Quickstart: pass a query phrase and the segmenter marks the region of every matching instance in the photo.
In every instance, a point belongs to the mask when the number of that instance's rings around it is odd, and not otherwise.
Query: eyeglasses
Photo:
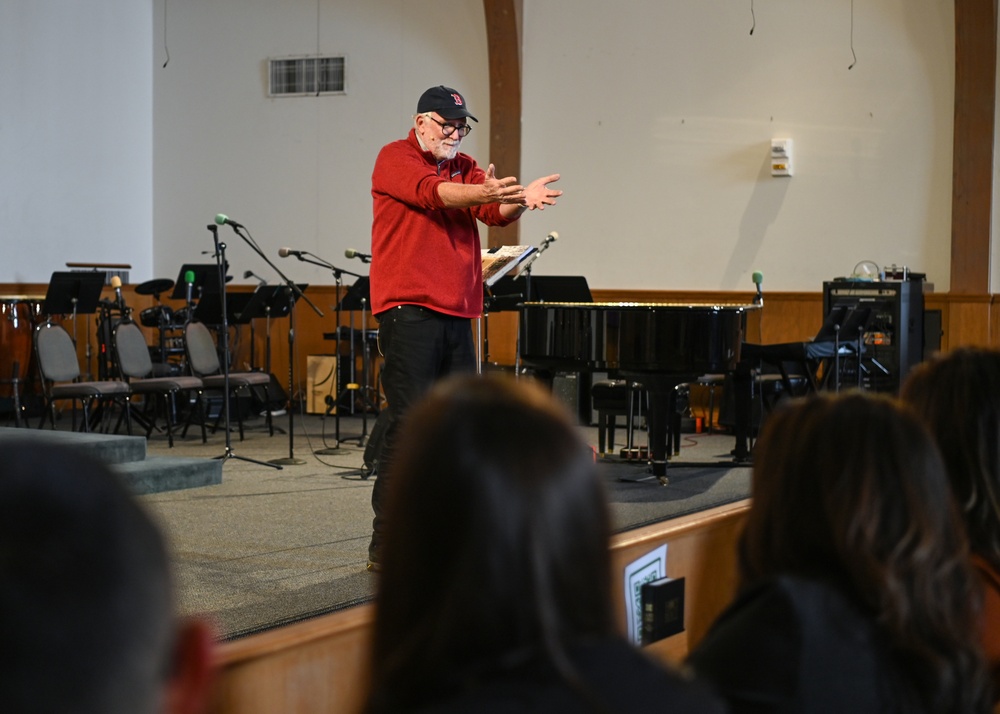
[[[425,116],[441,126],[444,136],[448,137],[457,131],[460,137],[464,137],[468,135],[473,128],[467,124],[455,124],[439,121],[429,114],[425,114]]]

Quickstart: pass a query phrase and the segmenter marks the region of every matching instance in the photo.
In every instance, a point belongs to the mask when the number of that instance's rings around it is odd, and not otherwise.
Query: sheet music
[[[482,262],[483,282],[487,287],[491,287],[502,277],[512,271],[526,259],[538,251],[535,247],[527,245],[507,245],[489,249],[482,249]]]

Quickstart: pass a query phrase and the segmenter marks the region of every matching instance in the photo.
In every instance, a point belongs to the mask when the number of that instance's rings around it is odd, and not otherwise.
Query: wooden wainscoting
[[[965,345],[1000,345],[1000,295],[926,293],[925,309],[941,311],[941,344],[943,351]],[[772,292],[765,294],[763,311],[749,313],[746,341],[766,344],[806,340],[815,335],[822,323],[822,291],[812,292]],[[319,315],[302,299],[295,306],[295,363],[293,391],[297,396],[305,393],[307,359],[308,355],[335,354],[335,342],[324,339],[324,333],[333,333],[338,323],[335,307],[346,288],[329,285],[311,285],[305,293],[323,314]],[[701,304],[750,304],[753,292],[640,290],[615,290],[593,289],[594,300],[600,302],[620,301]],[[514,365],[517,349],[518,316],[516,312],[496,312],[479,321],[477,326],[488,362],[505,366]],[[230,327],[234,368],[266,367],[268,322],[259,318],[252,326]],[[289,317],[270,320],[270,371],[287,390],[289,384]],[[78,316],[75,325],[82,366],[86,364],[88,338],[91,346],[91,362],[96,352],[96,315]],[[0,304],[8,296],[44,296],[47,285],[32,283],[0,283]],[[154,297],[134,294],[135,284],[122,287],[128,305],[137,315],[154,304]],[[373,331],[378,322],[368,313],[363,326],[360,312],[345,312],[340,315],[340,325]],[[373,385],[380,365],[376,347],[372,347]],[[161,295],[162,303],[177,311],[184,303]],[[355,356],[356,381],[360,381],[361,347],[359,343]],[[143,327],[150,344],[155,344],[158,337],[157,329]],[[242,285],[229,288],[233,291],[250,291],[254,286]],[[101,297],[114,299],[113,290],[108,286]],[[346,357],[349,353],[346,342],[341,345],[341,355]],[[62,322],[73,332],[75,326],[65,317]]]

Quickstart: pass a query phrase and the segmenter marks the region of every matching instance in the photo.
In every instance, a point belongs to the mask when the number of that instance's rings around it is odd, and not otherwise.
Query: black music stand
[[[193,311],[192,318],[207,325],[218,326],[223,324],[222,315],[222,296],[220,292],[213,292],[202,295]],[[226,291],[225,301],[226,305],[226,319],[229,324],[241,324],[239,317],[241,311],[252,296],[252,293]]]
[[[337,357],[336,370],[337,388],[340,388],[340,351],[339,340],[342,329],[339,316],[344,311],[361,311],[361,326],[360,330],[363,356],[362,369],[362,432],[358,439],[359,445],[364,443],[368,433],[367,426],[368,395],[369,363],[370,356],[369,347],[365,334],[367,307],[370,303],[370,277],[361,275],[347,290],[340,302],[336,305],[337,319]],[[337,408],[335,415],[335,440],[340,444],[340,411],[341,401],[345,395],[353,390],[349,387],[344,389],[338,394],[336,402]],[[350,331],[350,353],[352,376],[355,368],[355,338],[356,334],[352,315]],[[353,414],[354,404],[352,399],[351,410]]]
[[[276,291],[273,296],[273,304],[269,304],[269,317],[289,317],[288,334],[289,361],[288,368],[288,390],[289,401],[287,406],[289,446],[289,456],[270,460],[270,464],[296,465],[306,463],[294,456],[294,414],[295,410],[292,404],[295,386],[294,377],[295,354],[294,350],[295,328],[294,306],[299,297],[303,297],[307,303],[312,304],[303,294],[309,284],[289,282],[275,287]]]
[[[195,297],[220,292],[220,275],[216,264],[182,264],[170,298],[177,300],[185,300],[187,285],[185,277],[189,271],[195,275],[194,286],[197,291]],[[224,281],[228,282],[231,278],[227,275]],[[228,262],[224,268],[228,273]]]
[[[531,279],[529,301],[540,302],[588,303],[593,301],[586,276],[542,276],[532,275]]]
[[[52,273],[41,311],[47,317],[62,314],[71,314],[73,321],[73,342],[78,343],[76,315],[81,314],[92,314],[96,312],[101,293],[104,287],[106,275],[102,272],[89,272],[57,271]],[[87,347],[89,355],[89,337]]]
[[[309,288],[307,283],[297,283],[298,292],[294,292],[291,301],[289,297],[289,288],[285,285],[261,285],[251,294],[252,296],[237,316],[237,321],[241,324],[245,324],[254,319],[266,318],[265,362],[264,371],[271,373],[271,340],[270,319],[278,317],[284,317],[290,314],[292,306],[302,292]]]
[[[105,274],[97,272],[53,272],[47,290],[46,296],[42,306],[42,314],[49,316],[61,314],[91,314],[95,312],[105,283]]]

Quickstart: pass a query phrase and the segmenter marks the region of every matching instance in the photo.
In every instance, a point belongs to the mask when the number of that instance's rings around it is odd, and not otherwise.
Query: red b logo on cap
[[[454,93],[451,95],[453,98],[456,106],[462,106],[463,102],[461,97],[458,93]]]

